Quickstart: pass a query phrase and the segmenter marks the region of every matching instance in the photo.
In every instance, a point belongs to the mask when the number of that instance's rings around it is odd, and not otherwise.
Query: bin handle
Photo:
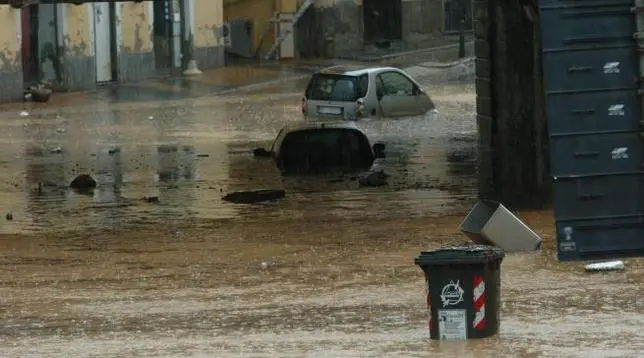
[[[588,152],[576,152],[573,154],[577,157],[594,157],[600,155],[600,152],[596,151],[592,151]]]
[[[584,66],[576,67],[578,66],[574,66],[569,68],[568,67],[568,72],[572,73],[576,72],[583,73],[588,73],[592,72],[592,67],[590,66]]]
[[[594,114],[596,113],[596,109],[592,108],[587,108],[589,109],[585,109],[571,110],[572,114],[579,115],[585,115]]]
[[[603,198],[603,195],[601,194],[583,194],[585,195],[580,195],[579,194],[578,199],[582,201],[586,201],[597,200]]]
[[[579,44],[593,43],[604,42],[614,41],[620,38],[618,37],[612,36],[590,35],[591,36],[568,37],[563,39],[563,43],[568,45]]]

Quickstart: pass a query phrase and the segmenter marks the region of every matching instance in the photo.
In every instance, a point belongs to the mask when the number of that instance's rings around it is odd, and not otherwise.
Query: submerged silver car
[[[346,66],[342,65],[327,68],[314,73],[309,82],[301,103],[302,112],[306,119],[333,119],[356,120],[367,117],[398,117],[424,115],[437,116],[438,112],[433,102],[418,83],[402,70],[392,67],[380,67]]]

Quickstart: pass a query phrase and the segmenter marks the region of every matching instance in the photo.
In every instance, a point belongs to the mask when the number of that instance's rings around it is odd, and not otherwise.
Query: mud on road
[[[8,357],[91,357],[140,356],[185,357],[189,356],[246,357],[456,357],[500,356],[517,357],[638,357],[642,351],[642,261],[629,260],[626,272],[588,275],[579,264],[556,264],[550,235],[552,218],[548,213],[522,213],[530,226],[537,227],[546,240],[544,250],[538,254],[512,254],[505,258],[502,268],[501,332],[493,338],[466,342],[432,342],[427,339],[424,276],[412,263],[418,251],[464,240],[457,229],[461,216],[379,220],[313,220],[243,221],[188,223],[182,226],[142,225],[133,230],[116,233],[84,232],[68,235],[4,236],[2,242],[0,305],[3,318],[1,352]]]

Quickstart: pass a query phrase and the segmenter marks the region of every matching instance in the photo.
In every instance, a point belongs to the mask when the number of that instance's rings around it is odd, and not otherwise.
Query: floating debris
[[[49,101],[53,91],[50,84],[44,81],[39,83],[31,85],[25,89],[23,96],[24,100],[28,101],[32,100],[36,102],[40,102],[44,103]]]
[[[29,112],[25,111],[21,111],[20,114],[21,117],[28,117],[30,115]]]
[[[502,204],[498,202],[487,200],[480,200],[470,211],[461,224],[460,230],[474,242],[478,244],[490,245],[499,247],[508,252],[535,252],[541,250],[542,239],[538,234],[529,227],[516,215]]]
[[[158,196],[153,196],[149,197],[143,197],[142,200],[147,202],[148,203],[160,203],[160,200]]]
[[[614,261],[610,261],[597,263],[589,264],[585,266],[585,270],[590,272],[601,271],[607,271],[624,270],[625,266],[624,262],[620,260],[616,260]]]
[[[250,204],[270,201],[274,201],[285,197],[285,191],[277,189],[272,189],[268,190],[263,190],[249,191],[235,192],[225,195],[222,200],[233,203],[240,204]]]
[[[373,171],[368,173],[359,179],[359,183],[360,187],[375,187],[384,186],[388,184],[387,180],[389,176],[382,170]]]
[[[82,193],[89,193],[92,189],[96,188],[97,184],[95,180],[91,176],[87,174],[81,174],[74,179],[70,184],[70,187]]]

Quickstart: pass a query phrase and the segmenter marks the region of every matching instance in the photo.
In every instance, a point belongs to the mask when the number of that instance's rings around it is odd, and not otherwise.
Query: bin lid
[[[415,260],[415,264],[422,266],[425,265],[430,266],[437,265],[460,264],[486,264],[498,260],[502,260],[505,255],[504,250],[496,246],[469,244],[464,245],[455,245],[445,246],[433,251],[423,251]]]

